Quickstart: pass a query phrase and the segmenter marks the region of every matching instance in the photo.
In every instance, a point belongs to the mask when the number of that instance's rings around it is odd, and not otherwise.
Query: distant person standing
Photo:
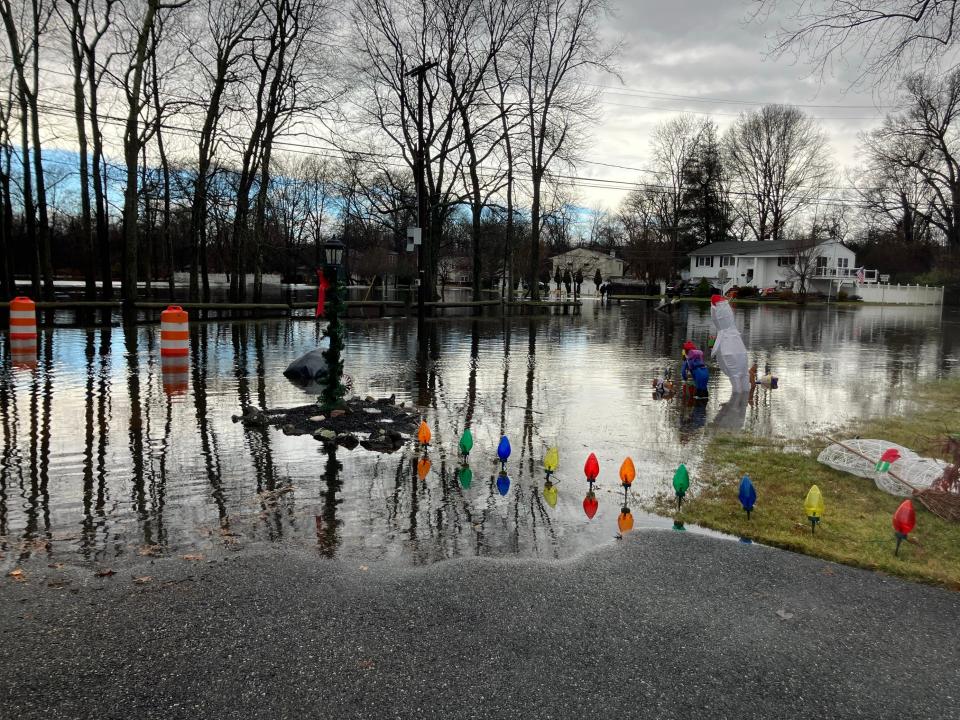
[[[565,269],[562,277],[566,292],[567,296],[571,293],[571,286],[573,279],[572,275],[569,268]]]
[[[601,294],[600,290],[603,280],[602,276],[601,271],[598,267],[595,273],[594,278],[594,282],[597,294]]]
[[[559,298],[561,290],[562,277],[561,272],[559,266],[557,266],[554,275],[553,279],[556,285],[556,293]]]
[[[581,293],[582,284],[584,279],[582,271],[578,268],[576,271],[574,278],[574,294],[577,298]]]

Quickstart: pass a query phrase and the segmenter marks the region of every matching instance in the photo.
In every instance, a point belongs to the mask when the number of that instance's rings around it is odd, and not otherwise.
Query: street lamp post
[[[321,395],[321,406],[324,411],[328,412],[342,405],[346,392],[346,387],[342,384],[343,370],[342,352],[344,347],[344,327],[341,317],[346,310],[341,293],[340,273],[345,248],[342,242],[334,238],[323,244],[324,272],[331,291],[327,313],[328,323],[323,333],[329,340],[329,348],[322,354],[327,363],[327,376]]]
[[[424,77],[427,71],[438,66],[437,61],[428,61],[407,72],[407,77],[417,77],[417,100],[418,104],[417,125],[417,150],[415,162],[415,169],[417,192],[417,214],[421,237],[418,249],[418,320],[422,321],[425,316],[426,288],[425,277],[426,252],[425,248],[430,239],[426,185],[425,180],[423,86],[424,82]]]

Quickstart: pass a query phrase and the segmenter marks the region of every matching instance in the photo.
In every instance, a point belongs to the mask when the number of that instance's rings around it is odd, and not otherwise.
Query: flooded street
[[[311,436],[286,436],[276,429],[248,428],[232,420],[246,404],[263,409],[303,405],[315,398],[281,376],[289,361],[319,344],[321,326],[308,320],[192,323],[190,374],[180,378],[161,371],[158,326],[82,330],[58,329],[41,333],[37,369],[11,367],[6,337],[0,383],[0,528],[4,568],[25,561],[114,564],[142,556],[198,553],[215,548],[240,549],[253,542],[293,543],[329,556],[419,564],[466,555],[563,558],[614,540],[623,500],[616,473],[625,455],[633,456],[638,475],[630,495],[638,527],[670,527],[670,520],[639,513],[639,503],[666,489],[679,462],[689,465],[695,488],[704,445],[717,429],[741,430],[756,436],[801,437],[863,416],[902,412],[916,383],[957,373],[960,363],[960,312],[926,307],[817,307],[743,306],[735,312],[752,360],[780,375],[779,390],[760,389],[748,404],[731,404],[728,380],[712,367],[709,401],[704,407],[655,398],[650,387],[659,367],[679,367],[680,345],[688,338],[705,347],[712,330],[708,305],[682,305],[672,319],[654,311],[650,302],[603,306],[587,301],[580,316],[439,318],[418,331],[415,319],[349,320],[344,364],[356,394],[395,398],[421,408],[433,431],[429,472],[421,479],[412,447],[390,455],[340,448],[331,455]],[[583,462],[592,450],[600,458],[599,509],[592,521],[583,514]],[[556,506],[544,498],[541,460],[550,446],[560,448]],[[475,438],[471,483],[461,482],[456,441],[468,425]],[[513,451],[508,463],[509,488],[498,487],[496,448],[501,435],[509,436]]]

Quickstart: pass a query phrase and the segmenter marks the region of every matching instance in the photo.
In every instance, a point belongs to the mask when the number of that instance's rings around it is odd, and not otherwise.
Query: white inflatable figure
[[[714,295],[711,300],[711,314],[717,333],[711,356],[716,358],[721,369],[730,379],[733,393],[745,393],[750,391],[750,384],[746,349],[736,325],[733,311],[726,299],[719,295]]]

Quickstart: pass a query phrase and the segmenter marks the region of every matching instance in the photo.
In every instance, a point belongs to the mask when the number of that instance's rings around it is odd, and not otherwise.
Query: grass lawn
[[[902,544],[899,557],[894,556],[895,541],[890,520],[901,500],[876,488],[872,481],[831,469],[817,462],[816,457],[829,442],[817,436],[789,444],[737,434],[723,434],[714,438],[707,449],[702,477],[692,479],[697,495],[686,502],[676,518],[782,548],[960,590],[960,525],[937,518],[916,501],[917,526],[911,537],[916,543]],[[910,448],[923,456],[942,457],[938,443],[947,432],[960,432],[960,381],[950,380],[920,386],[914,409],[904,416],[870,419],[834,435],[838,439],[855,435],[889,440]],[[802,507],[805,495],[812,484],[820,486],[826,504],[824,517],[813,536]],[[757,490],[757,503],[749,522],[737,499],[738,485],[743,474],[749,474]],[[671,498],[662,498],[656,510],[673,516]]]

